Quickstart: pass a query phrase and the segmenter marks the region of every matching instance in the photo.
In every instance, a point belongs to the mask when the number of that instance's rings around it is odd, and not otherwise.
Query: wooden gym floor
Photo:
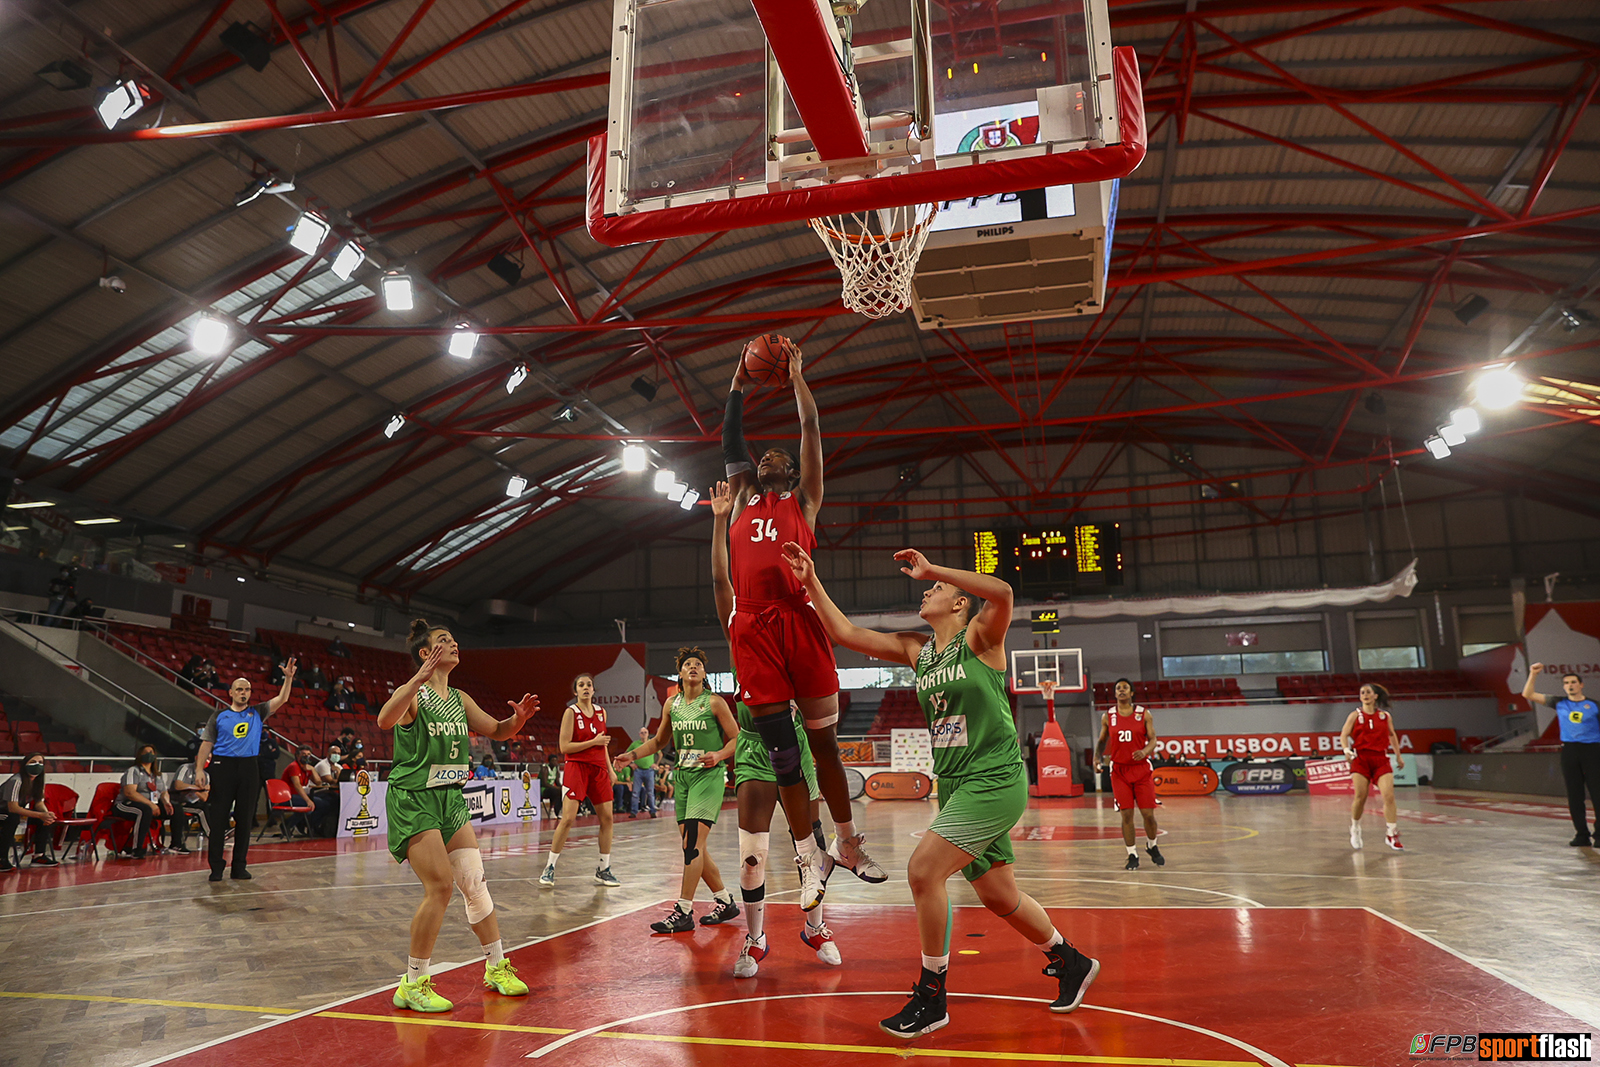
[[[402,1064],[690,1064],[871,1064],[908,1050],[874,1025],[899,1007],[915,974],[917,946],[903,866],[933,810],[930,804],[858,803],[858,821],[892,880],[870,887],[841,872],[829,885],[828,906],[845,965],[829,969],[799,942],[792,869],[772,863],[767,926],[773,950],[755,980],[732,979],[743,920],[677,937],[650,937],[646,925],[675,893],[681,854],[671,819],[619,820],[613,861],[622,889],[593,886],[594,828],[575,831],[552,892],[534,887],[549,832],[485,835],[485,864],[508,946],[533,995],[513,1000],[480,991],[477,946],[455,901],[434,955],[439,989],[458,1004],[451,1015],[421,1017],[393,1010],[388,992],[403,966],[417,884],[377,843],[264,844],[252,852],[253,882],[208,883],[199,857],[75,864],[0,878],[0,1067],[179,1064]],[[1159,808],[1167,867],[1127,872],[1109,796],[1034,803],[1015,835],[1019,881],[1049,908],[1061,931],[1104,966],[1082,1009],[1068,1017],[1045,1011],[1054,984],[1039,975],[1040,954],[978,906],[956,911],[950,1026],[909,1046],[918,1062],[1245,1065],[1406,1065],[1415,1033],[1600,1029],[1600,993],[1591,938],[1600,904],[1600,852],[1566,847],[1572,828],[1554,798],[1401,790],[1403,854],[1382,847],[1382,821],[1369,804],[1364,852],[1348,848],[1347,800],[1301,796],[1173,798]],[[709,845],[730,878],[735,870],[735,816],[729,806]],[[952,882],[957,905],[977,903],[958,879]]]

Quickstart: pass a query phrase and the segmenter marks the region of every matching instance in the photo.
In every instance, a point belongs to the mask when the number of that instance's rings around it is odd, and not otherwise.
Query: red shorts
[[[1148,759],[1128,764],[1113,763],[1110,774],[1116,811],[1124,811],[1136,807],[1143,810],[1153,810],[1156,805],[1153,772]]]
[[[786,602],[763,607],[760,611],[734,610],[729,625],[731,653],[740,690],[739,699],[752,708],[794,700],[825,697],[839,692],[839,682],[832,647],[815,609],[805,602],[795,607]]]
[[[1381,752],[1366,750],[1357,750],[1354,759],[1350,761],[1350,768],[1353,775],[1358,774],[1368,779],[1368,781],[1375,784],[1382,776],[1394,773],[1386,751]]]
[[[562,774],[566,797],[579,801],[586,799],[598,807],[602,803],[609,804],[613,802],[614,796],[609,769],[602,764],[569,760],[564,763]]]

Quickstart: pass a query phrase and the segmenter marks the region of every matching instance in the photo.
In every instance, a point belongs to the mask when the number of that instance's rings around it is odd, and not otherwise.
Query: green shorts
[[[746,781],[776,782],[776,776],[768,753],[759,735],[742,729],[736,738],[735,761],[735,790]],[[801,759],[801,769],[811,800],[819,800],[821,795],[817,784],[814,763],[806,736],[803,731],[797,729]]]
[[[726,787],[726,772],[722,765],[712,768],[694,768],[680,765],[674,773],[674,795],[676,820],[680,823],[692,819],[714,824],[720,814]]]
[[[386,800],[388,846],[397,863],[407,860],[407,851],[411,837],[429,830],[438,830],[446,843],[463,826],[470,823],[471,819],[460,787],[443,787],[414,790],[389,785]]]
[[[963,876],[970,882],[982,877],[992,866],[1016,862],[1009,834],[1024,812],[1028,801],[1026,769],[1020,762],[1009,771],[961,778],[943,777],[938,778],[939,812],[929,829],[975,858],[962,870]]]

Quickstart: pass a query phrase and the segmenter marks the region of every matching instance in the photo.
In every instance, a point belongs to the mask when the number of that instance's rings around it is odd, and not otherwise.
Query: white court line
[[[1470,965],[1548,1005],[1556,1010],[1574,1014],[1554,1004],[1539,993],[1515,979],[1494,968],[1487,966],[1485,962],[1471,958],[1423,932],[1389,915],[1370,907],[1360,908]],[[1600,1021],[1593,1018],[1583,1018],[1591,1025],[1600,1025]]]
[[[285,1023],[305,1018],[363,998],[392,990],[391,983],[386,984],[286,1016],[282,1016],[235,1033],[216,1038],[195,1046],[142,1063],[137,1067],[151,1067],[202,1051]],[[509,954],[554,938],[568,935],[617,918],[622,918],[650,907],[657,907],[660,903],[651,903],[610,916],[599,918],[572,928],[529,940],[506,950]],[[475,960],[462,963],[442,965],[431,973],[438,974],[481,961]]]
[[[1216,896],[1243,902],[1252,908],[1262,908],[1263,904],[1250,898],[1234,894],[1162,881],[1146,880],[1139,881],[1116,879],[1068,878],[1026,875],[1014,875],[1016,881],[1091,883],[1125,886],[1133,885],[1137,886],[1180,890]],[[1080,905],[1084,907],[1093,907],[1093,905]]]
[[[1342,880],[1372,882],[1375,876],[1371,874],[1355,874],[1345,875],[1281,872],[1207,871],[1185,869],[1184,874],[1214,875],[1220,877],[1252,877]],[[1520,883],[1501,883],[1447,879],[1427,878],[1428,885],[1449,885],[1492,888],[1502,888],[1526,891],[1527,885]],[[1573,886],[1569,887],[1540,885],[1540,891],[1560,891],[1590,894],[1600,894],[1600,886],[1590,887]]]
[[[715,1002],[680,1006],[609,1022],[572,1033],[547,1044],[528,1054],[525,1058],[540,1058],[569,1044],[599,1032],[656,1018],[707,1008],[749,1004],[757,1002],[847,996],[871,996],[904,999],[904,991],[823,992],[747,997]],[[1241,1040],[1200,1026],[1158,1016],[1121,1009],[1082,1004],[1081,1009],[1106,1012],[1143,1019],[1191,1031],[1231,1045],[1255,1057],[1266,1067],[1292,1067],[1282,1060]],[[949,996],[1016,1001],[1049,1005],[1049,999],[977,993],[949,992]]]

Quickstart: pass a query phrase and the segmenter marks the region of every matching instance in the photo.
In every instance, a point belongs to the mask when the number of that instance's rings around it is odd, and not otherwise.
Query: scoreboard
[[[973,570],[1004,579],[1021,594],[1044,599],[1059,595],[1093,592],[1123,585],[1123,556],[1120,543],[1120,524],[1111,523],[1014,530],[980,530],[973,533]]]

